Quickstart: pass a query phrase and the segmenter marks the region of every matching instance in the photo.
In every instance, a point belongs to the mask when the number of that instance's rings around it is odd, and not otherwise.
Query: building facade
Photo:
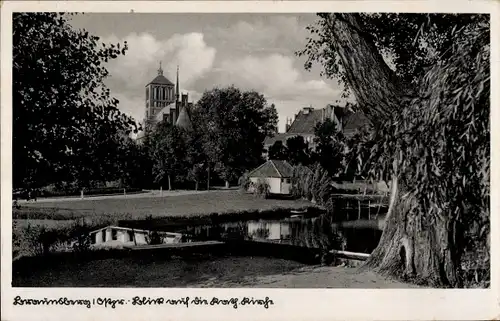
[[[190,117],[190,113],[193,103],[188,102],[188,94],[180,94],[179,77],[179,68],[177,68],[177,77],[175,85],[167,78],[163,74],[163,70],[160,63],[157,76],[145,86],[145,112],[144,119],[142,123],[143,131],[139,133],[136,139],[138,143],[142,143],[147,135],[153,131],[157,124],[163,121],[188,129],[192,128]]]
[[[277,141],[282,141],[283,145],[286,145],[286,140],[296,136],[302,136],[311,148],[315,149],[314,136],[314,129],[317,124],[323,122],[328,119],[336,123],[338,129],[342,131],[346,137],[351,137],[355,133],[357,129],[367,124],[368,120],[361,111],[355,112],[352,108],[333,105],[328,105],[321,109],[315,109],[311,106],[305,107],[297,113],[293,119],[287,119],[286,124],[285,133],[279,133],[265,139],[264,148],[266,152]]]

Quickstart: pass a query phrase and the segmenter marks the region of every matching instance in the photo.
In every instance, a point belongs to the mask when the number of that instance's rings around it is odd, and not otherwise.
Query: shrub
[[[35,225],[29,224],[27,226],[13,229],[13,255],[19,256],[20,255],[48,255],[53,249],[53,247],[63,245],[67,238],[66,236],[67,232],[65,227],[52,227],[50,228],[39,224]]]
[[[248,191],[252,183],[249,177],[248,178],[248,173],[244,173],[239,179],[238,184],[240,188],[240,192],[244,192],[243,193]]]
[[[267,181],[263,179],[259,178],[254,187],[254,194],[259,197],[267,198],[270,192],[270,187]]]
[[[294,196],[304,198],[311,201],[314,201],[320,205],[325,206],[329,203],[333,189],[333,182],[327,171],[322,168],[318,163],[313,169],[303,166],[298,166],[294,168],[292,176],[292,193]]]

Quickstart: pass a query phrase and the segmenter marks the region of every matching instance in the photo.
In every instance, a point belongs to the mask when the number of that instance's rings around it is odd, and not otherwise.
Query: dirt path
[[[33,201],[19,200],[19,204],[36,203],[59,202],[66,202],[88,200],[120,199],[148,198],[170,197],[175,196],[190,195],[207,193],[212,191],[206,191],[202,190],[198,191],[190,190],[183,190],[165,191],[153,190],[151,191],[146,191],[142,193],[137,193],[125,195],[114,195],[92,196],[86,196],[82,199],[81,197],[77,196],[73,197],[47,198],[38,198],[36,202]]]
[[[372,272],[362,272],[355,268],[335,267],[305,267],[285,273],[264,276],[246,277],[239,282],[225,281],[220,282],[215,277],[202,283],[194,287],[244,287],[267,288],[418,288],[418,286],[410,284],[403,283],[385,278]]]

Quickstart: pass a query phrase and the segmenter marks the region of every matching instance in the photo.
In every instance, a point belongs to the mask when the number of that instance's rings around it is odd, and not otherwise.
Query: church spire
[[[163,75],[162,63],[160,60],[159,64],[158,75]]]
[[[176,89],[176,101],[179,101],[180,97],[179,79],[179,65],[177,65],[177,72]]]

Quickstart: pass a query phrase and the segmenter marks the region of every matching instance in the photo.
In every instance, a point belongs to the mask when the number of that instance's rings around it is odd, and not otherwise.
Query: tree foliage
[[[281,140],[279,140],[274,142],[274,144],[269,147],[268,154],[269,159],[276,160],[287,160],[288,158],[288,150]]]
[[[487,244],[489,225],[489,104],[490,89],[489,50],[489,18],[485,15],[373,15],[367,20],[366,16],[354,14],[319,14],[318,23],[310,29],[315,36],[301,53],[308,56],[307,68],[314,62],[320,62],[327,76],[336,77],[347,84],[354,94],[359,106],[372,121],[374,126],[372,135],[365,146],[370,146],[369,174],[376,178],[392,179],[392,196],[385,229],[378,247],[372,254],[367,264],[380,272],[415,275],[426,282],[437,285],[456,286],[463,285],[460,274],[461,262],[472,221],[479,222],[481,232],[474,235]],[[397,69],[393,73],[382,59],[381,48],[385,46],[390,50]],[[399,23],[407,26],[401,29],[392,27]],[[408,45],[413,37],[413,46]]]
[[[183,129],[164,121],[158,124],[153,132],[150,152],[150,156],[153,162],[153,177],[155,182],[161,185],[168,184],[168,188],[172,189],[172,180],[182,178],[185,174],[187,169],[185,161],[187,157],[187,149],[186,141]]]
[[[286,140],[286,146],[288,154],[287,160],[294,166],[298,165],[302,165],[306,166],[311,164],[311,151],[308,144],[305,140],[303,136],[297,135],[298,136],[291,137]]]
[[[315,140],[316,147],[314,155],[315,161],[319,163],[329,174],[331,177],[338,176],[344,169],[346,145],[345,144],[346,140],[342,132],[338,130],[336,124],[328,118],[325,121],[317,124],[314,129],[315,135],[314,142]]]
[[[127,51],[127,45],[114,44],[108,45],[99,42],[99,38],[90,34],[84,30],[76,30],[68,24],[67,15],[54,13],[14,13],[13,19],[13,186],[39,185],[70,178],[79,171],[83,162],[87,166],[97,165],[80,174],[87,180],[109,174],[110,165],[114,160],[113,155],[104,151],[117,150],[115,136],[120,132],[128,133],[136,128],[134,121],[119,111],[117,107],[119,101],[111,96],[103,81],[109,74],[103,64]]]
[[[450,54],[449,49],[456,31],[463,26],[472,24],[485,17],[472,14],[453,14],[387,13],[363,13],[358,15],[361,32],[374,43],[378,51],[392,67],[401,82],[416,85],[423,74],[425,69],[431,66],[445,56]],[[304,49],[296,52],[297,56],[305,56],[306,60],[304,66],[306,70],[310,70],[315,62],[322,66],[322,75],[331,79],[337,79],[339,84],[344,88],[344,97],[350,96],[349,84],[341,58],[331,42],[334,36],[333,29],[328,26],[329,19],[318,19],[317,22],[307,27],[310,32],[311,36],[307,38],[307,44]]]
[[[210,163],[224,180],[229,181],[237,179],[246,169],[253,168],[262,162],[263,142],[266,136],[271,135],[276,131],[277,123],[277,113],[274,105],[268,106],[264,96],[254,91],[243,92],[234,87],[221,88],[216,88],[205,92],[195,106],[198,119],[194,121],[204,134],[204,150]]]

